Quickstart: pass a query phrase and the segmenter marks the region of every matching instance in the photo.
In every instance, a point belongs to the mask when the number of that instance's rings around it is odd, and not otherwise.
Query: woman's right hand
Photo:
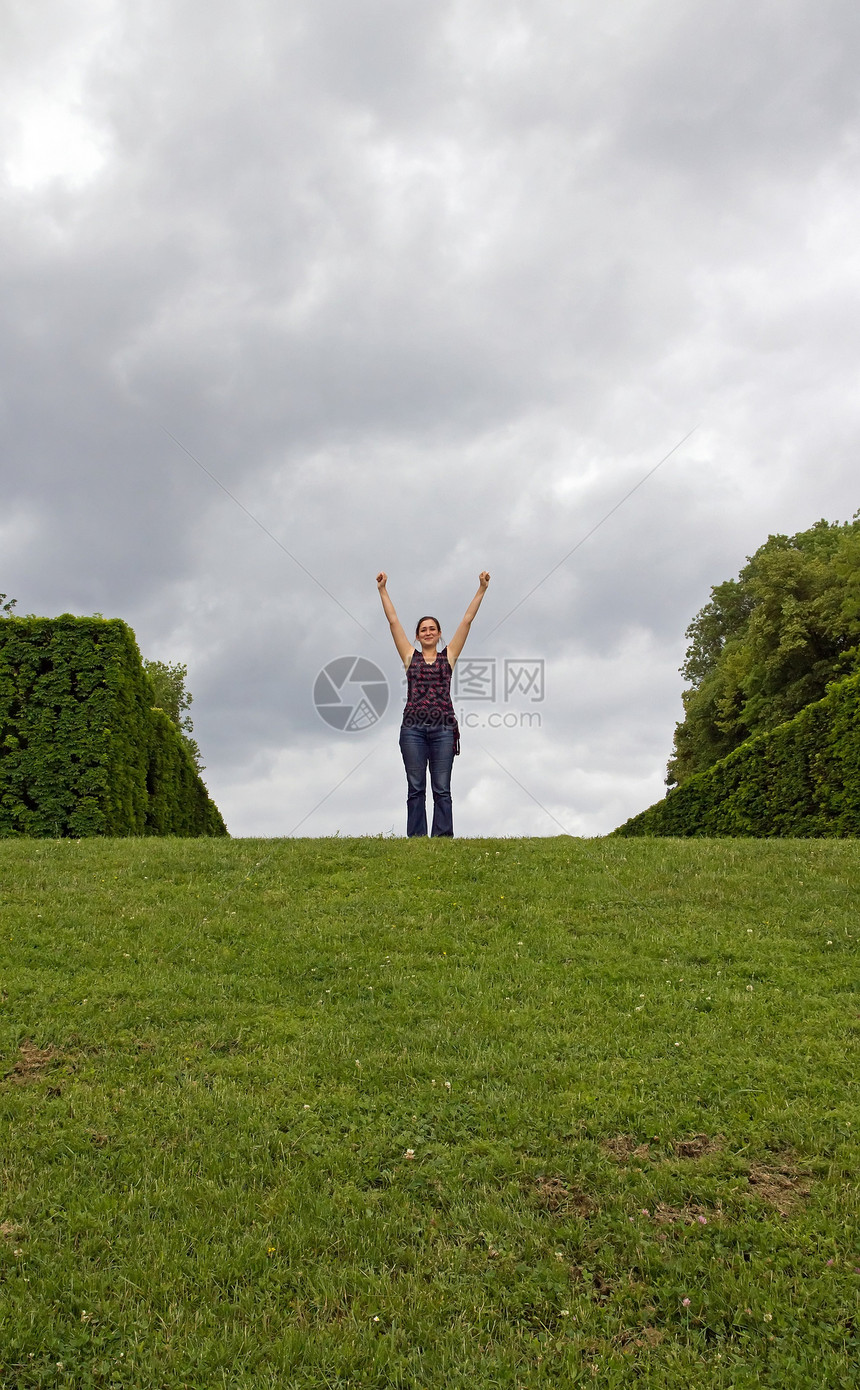
[[[378,589],[381,590],[385,588],[387,584],[387,575],[384,571],[380,571],[376,579]]]

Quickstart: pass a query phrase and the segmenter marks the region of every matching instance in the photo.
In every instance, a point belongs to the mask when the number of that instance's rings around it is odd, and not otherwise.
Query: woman
[[[482,572],[479,578],[479,587],[453,637],[442,651],[437,651],[442,629],[436,617],[424,616],[416,626],[416,637],[422,649],[417,652],[403,629],[387,590],[387,575],[381,571],[377,577],[377,585],[393,639],[407,672],[408,693],[400,736],[400,745],[408,782],[407,813],[407,837],[426,836],[426,771],[429,763],[434,809],[431,836],[453,836],[452,806],[450,784],[453,759],[459,751],[459,731],[450,695],[452,669],[464,645],[489,583],[490,573]]]

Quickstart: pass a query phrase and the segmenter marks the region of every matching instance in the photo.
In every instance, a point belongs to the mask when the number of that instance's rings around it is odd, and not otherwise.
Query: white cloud
[[[30,191],[55,180],[60,180],[76,189],[86,184],[99,172],[106,160],[106,151],[97,129],[81,116],[69,100],[37,98],[26,104],[20,112],[17,137],[7,155],[5,165],[6,178],[11,186]]]

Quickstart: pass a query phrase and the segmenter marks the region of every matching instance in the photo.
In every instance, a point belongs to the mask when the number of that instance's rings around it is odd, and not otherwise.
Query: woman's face
[[[436,645],[441,635],[440,630],[432,620],[426,619],[420,624],[418,631],[418,637],[422,645]]]

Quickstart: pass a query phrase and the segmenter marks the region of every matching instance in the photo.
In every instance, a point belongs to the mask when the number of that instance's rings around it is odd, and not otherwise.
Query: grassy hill
[[[539,841],[8,841],[0,843],[0,1377],[3,1387],[491,1387],[820,1387],[850,1384],[858,1366],[857,1075],[860,850],[852,841],[557,840]]]

